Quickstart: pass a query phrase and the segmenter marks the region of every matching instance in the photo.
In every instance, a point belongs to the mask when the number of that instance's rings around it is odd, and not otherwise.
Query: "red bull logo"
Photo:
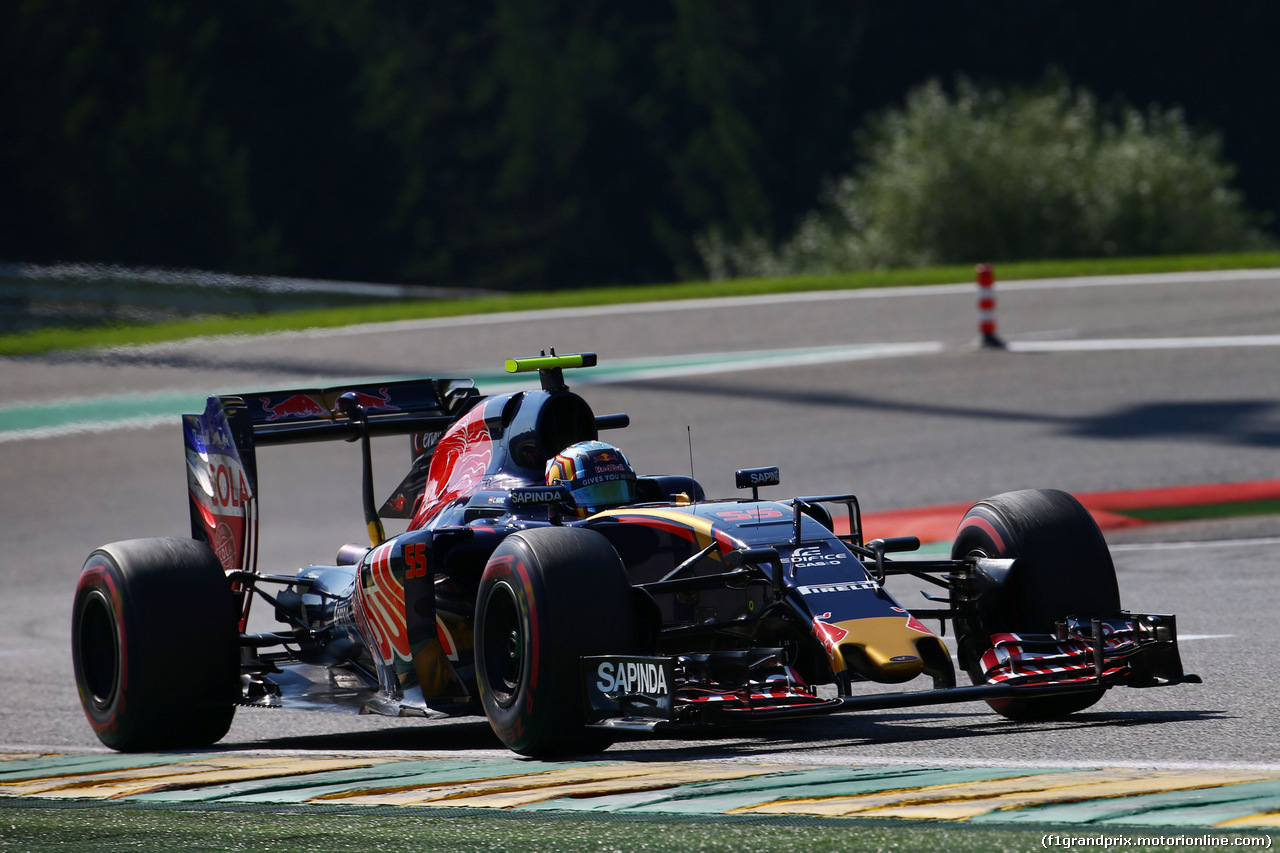
[[[891,609],[896,612],[901,613],[907,616],[907,627],[914,631],[932,636],[933,632],[905,609],[900,607],[892,607]]]
[[[822,643],[831,653],[835,653],[840,643],[849,636],[849,631],[839,626],[830,624],[824,621],[833,617],[829,611],[814,617],[813,621],[815,632]]]
[[[400,407],[393,405],[387,388],[382,387],[375,396],[358,391],[354,392],[358,403],[364,410],[391,411],[401,411]]]
[[[440,509],[464,494],[478,487],[485,476],[492,458],[493,441],[484,419],[484,407],[474,410],[454,425],[441,440],[433,454],[425,488],[410,529],[420,529]]]
[[[273,405],[268,397],[260,397],[263,409],[268,413],[268,422],[289,418],[330,417],[332,413],[312,397],[304,394],[295,394]]]
[[[355,594],[357,604],[370,629],[383,662],[389,665],[397,658],[408,661],[411,655],[406,624],[403,583],[396,575],[391,564],[392,545],[385,543],[365,558],[370,571],[361,584],[357,584]]]
[[[907,622],[907,627],[912,630],[916,631],[920,633],[932,635],[932,631],[920,622],[914,615],[909,615]]]

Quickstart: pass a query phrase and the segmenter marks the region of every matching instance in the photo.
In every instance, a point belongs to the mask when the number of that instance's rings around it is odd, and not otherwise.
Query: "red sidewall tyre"
[[[995,604],[988,602],[977,615],[955,620],[961,663],[975,684],[984,682],[979,657],[990,645],[989,636],[1001,632],[1053,633],[1058,620],[1074,614],[1103,614],[1121,609],[1114,565],[1104,538],[1090,513],[1070,494],[1055,490],[1028,490],[1006,493],[978,502],[968,511],[958,527],[951,554],[955,560],[974,555],[996,558],[1010,558],[1018,560]],[[1052,697],[993,700],[990,707],[1012,720],[1057,719],[1095,704],[1106,691],[1098,690]]]
[[[608,732],[585,728],[585,707],[579,658],[589,655],[634,653],[638,641],[632,592],[621,560],[604,536],[583,528],[553,527],[518,532],[505,539],[489,559],[478,591],[475,636],[475,656],[482,706],[496,735],[514,752],[537,757],[597,752],[613,741]]]
[[[74,672],[83,709],[98,738],[107,746],[123,751],[208,747],[223,737],[231,725],[238,688],[239,664],[238,612],[230,584],[216,556],[203,543],[186,539],[146,539],[115,543],[92,552],[78,578],[72,614],[72,655]]]

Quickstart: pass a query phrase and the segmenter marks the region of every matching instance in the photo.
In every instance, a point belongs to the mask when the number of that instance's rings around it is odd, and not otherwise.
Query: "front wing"
[[[1056,635],[998,634],[992,637],[992,649],[982,656],[985,684],[929,690],[824,698],[783,660],[782,649],[757,649],[672,656],[597,656],[582,659],[583,686],[589,727],[641,731],[661,731],[703,725],[860,711],[920,707],[971,701],[1032,698],[1123,686],[1148,687],[1201,682],[1198,676],[1184,673],[1177,647],[1175,617],[1119,613],[1096,617],[1072,617],[1059,624]]]

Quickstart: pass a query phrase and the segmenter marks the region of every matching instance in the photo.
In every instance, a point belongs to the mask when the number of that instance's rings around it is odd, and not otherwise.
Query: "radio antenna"
[[[691,433],[691,425],[686,425],[688,441],[690,464],[690,478],[693,483],[693,489],[695,494],[691,497],[696,504],[696,478],[694,474],[694,466],[693,451]]]

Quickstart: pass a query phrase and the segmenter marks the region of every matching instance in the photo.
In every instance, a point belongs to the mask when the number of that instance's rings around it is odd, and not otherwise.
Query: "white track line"
[[[1121,351],[1247,347],[1269,347],[1280,346],[1280,335],[1241,335],[1235,336],[1174,337],[1164,338],[1100,339],[1009,341],[1006,348],[1014,352],[1068,352],[1091,351]]]
[[[1119,552],[1153,550],[1176,550],[1210,548],[1266,546],[1280,545],[1280,537],[1266,537],[1208,540],[1193,540],[1173,542],[1131,543],[1110,545],[1110,551]]]

